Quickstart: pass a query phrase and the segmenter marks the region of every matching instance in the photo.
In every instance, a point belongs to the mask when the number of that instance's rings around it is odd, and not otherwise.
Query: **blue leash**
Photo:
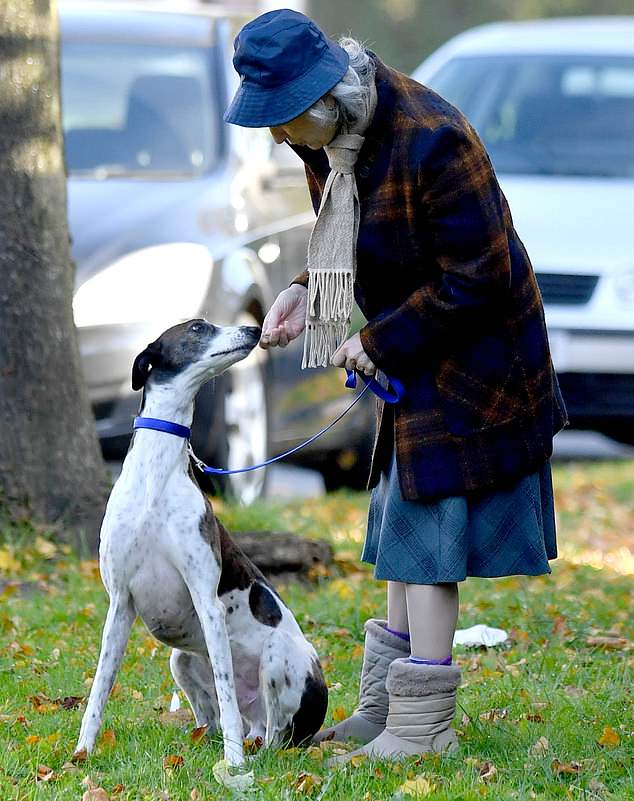
[[[189,442],[189,454],[196,465],[203,473],[217,475],[228,475],[247,472],[262,468],[293,454],[307,446],[326,433],[347,414],[368,390],[372,392],[387,403],[392,404],[398,403],[404,395],[404,386],[398,379],[390,378],[389,382],[391,390],[383,387],[375,378],[359,373],[365,385],[363,389],[347,407],[330,423],[307,440],[292,448],[259,464],[233,470],[210,467],[196,457]],[[137,416],[134,420],[133,429],[139,429],[143,428],[159,431],[177,436],[189,441],[191,437],[191,429],[182,425],[155,418]],[[356,388],[356,373],[346,369],[347,377],[344,387],[352,389]]]

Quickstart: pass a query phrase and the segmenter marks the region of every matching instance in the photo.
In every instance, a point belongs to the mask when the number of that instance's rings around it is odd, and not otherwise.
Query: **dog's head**
[[[206,381],[218,375],[236,362],[247,356],[259,340],[260,328],[247,326],[231,327],[217,327],[202,319],[196,319],[174,326],[167,330],[156,340],[148,345],[135,359],[132,372],[132,389],[138,390],[146,386],[150,380],[152,384],[164,384],[176,381],[195,391]]]

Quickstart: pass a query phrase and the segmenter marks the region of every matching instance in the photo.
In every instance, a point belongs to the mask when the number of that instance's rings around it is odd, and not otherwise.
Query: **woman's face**
[[[336,121],[325,123],[317,120],[306,111],[285,124],[269,128],[274,141],[279,144],[287,140],[290,144],[307,146],[312,149],[319,149],[331,142],[337,132],[338,125]]]

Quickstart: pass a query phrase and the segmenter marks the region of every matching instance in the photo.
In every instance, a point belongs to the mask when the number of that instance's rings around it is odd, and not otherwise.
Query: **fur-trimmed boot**
[[[333,727],[321,730],[314,736],[313,741],[317,743],[326,740],[342,741],[352,739],[366,744],[375,738],[384,730],[388,711],[388,696],[385,684],[389,666],[394,660],[410,653],[409,642],[398,637],[387,630],[387,620],[370,619],[365,624],[365,645],[363,665],[360,682],[359,703],[353,714]]]
[[[375,739],[356,751],[333,758],[330,763],[345,762],[354,755],[365,754],[375,758],[396,759],[425,752],[455,751],[458,747],[457,736],[451,725],[455,712],[456,700],[456,691],[460,683],[461,671],[457,665],[430,665],[411,662],[406,657],[393,661],[389,668],[386,685],[389,696],[389,709],[385,730]]]

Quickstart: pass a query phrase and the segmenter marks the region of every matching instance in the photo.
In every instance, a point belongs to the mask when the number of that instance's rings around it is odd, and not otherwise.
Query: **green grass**
[[[634,654],[629,645],[612,650],[591,646],[586,639],[596,634],[632,640],[632,533],[634,529],[634,462],[560,465],[555,469],[561,555],[550,576],[468,580],[460,584],[460,628],[484,622],[513,632],[510,648],[476,652],[457,647],[453,655],[464,670],[455,723],[462,748],[455,757],[411,759],[401,764],[367,762],[333,771],[324,767],[322,749],[259,752],[250,763],[256,779],[248,798],[282,800],[309,797],[326,801],[375,801],[394,798],[406,780],[424,775],[434,790],[424,797],[436,799],[634,799],[632,672]],[[194,744],[190,728],[164,725],[160,719],[174,688],[168,667],[168,649],[154,641],[139,623],[135,626],[115,691],[107,706],[103,728],[114,731],[84,764],[67,764],[77,737],[83,705],[69,710],[46,700],[86,695],[96,664],[106,598],[93,562],[81,562],[25,524],[6,525],[0,538],[0,579],[10,579],[0,599],[0,800],[80,799],[87,788],[81,782],[87,775],[114,800],[185,801],[234,797],[214,780],[211,767],[222,757],[218,736]],[[321,656],[331,692],[327,722],[355,708],[364,620],[385,614],[384,589],[357,560],[363,537],[368,495],[339,492],[319,500],[280,504],[260,503],[246,509],[217,504],[217,512],[230,529],[282,529],[331,540],[338,559],[333,574],[319,577],[309,587],[293,583],[280,589]],[[180,768],[164,769],[163,759],[172,755],[184,758]],[[542,737],[549,741],[545,753],[535,756],[530,749]],[[49,781],[35,781],[39,765],[54,771]],[[493,782],[483,779],[488,762],[496,768]],[[557,772],[557,762],[574,772]]]

